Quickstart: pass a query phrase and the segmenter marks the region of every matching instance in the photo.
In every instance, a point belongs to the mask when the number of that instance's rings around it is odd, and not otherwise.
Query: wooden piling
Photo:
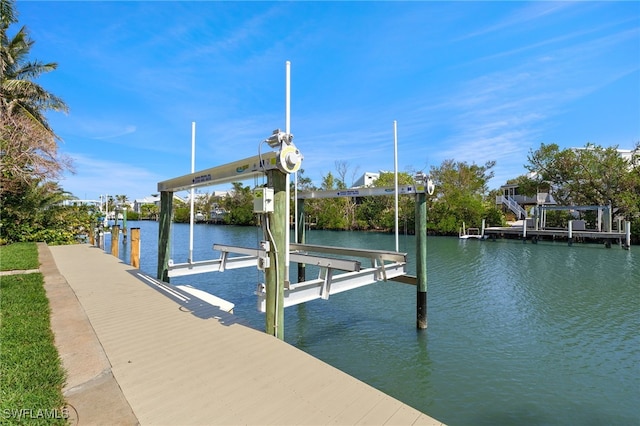
[[[167,191],[161,191],[161,203],[159,219],[158,253],[157,278],[159,281],[169,282],[168,267],[170,256],[170,235],[173,212],[173,192]]]
[[[418,329],[426,329],[428,325],[427,316],[427,222],[427,206],[425,193],[416,193],[416,200],[415,214],[416,252],[417,298],[416,300],[417,318],[416,324]]]
[[[286,174],[278,170],[268,170],[267,175],[268,186],[274,189],[274,212],[270,214],[269,222],[271,249],[269,253],[270,267],[265,270],[266,301],[265,332],[284,341],[284,291],[285,281],[288,281],[285,264],[287,245],[285,228],[288,224],[288,218],[286,210],[287,185]]]
[[[118,257],[119,255],[119,231],[120,229],[118,225],[113,225],[111,229],[111,253],[114,257]]]
[[[130,263],[133,268],[139,269],[140,265],[140,228],[131,228],[131,246]]]

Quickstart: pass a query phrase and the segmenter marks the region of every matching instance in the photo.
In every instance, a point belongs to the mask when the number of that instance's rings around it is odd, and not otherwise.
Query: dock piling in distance
[[[630,221],[626,221],[625,224],[625,233],[626,247],[624,247],[628,250],[630,250],[631,242],[631,223]]]
[[[111,253],[114,257],[118,257],[119,255],[119,229],[120,231],[119,225],[113,225],[111,231]]]
[[[139,269],[140,265],[140,228],[131,228],[131,247],[130,262],[132,267]]]
[[[569,220],[568,225],[568,245],[571,246],[572,246],[573,242],[573,220]]]

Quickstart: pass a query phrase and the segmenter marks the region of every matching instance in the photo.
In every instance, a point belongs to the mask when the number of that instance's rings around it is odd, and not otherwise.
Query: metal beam
[[[292,251],[289,258],[294,262],[323,267],[329,267],[340,270],[347,271],[359,271],[361,267],[361,262],[355,260],[341,259],[319,256],[309,255],[311,254]],[[258,249],[214,244],[213,249],[218,251],[231,253],[242,254],[252,256],[255,258],[266,256],[266,252],[262,249]],[[228,258],[229,260],[236,258]]]
[[[158,183],[158,192],[167,191],[175,192],[188,189],[246,180],[258,176],[262,176],[266,171],[277,169],[279,156],[278,152],[272,151],[260,155],[233,162],[163,181]]]
[[[329,295],[339,293],[381,281],[382,271],[383,267],[388,280],[406,274],[406,263],[394,263],[372,268],[363,269],[361,271],[349,272],[341,274],[331,274],[329,270],[326,277],[300,283],[292,284],[289,289],[284,289],[284,307],[288,307],[320,298],[327,299]],[[261,312],[265,312],[266,302],[266,292],[264,286],[259,286],[256,292],[258,299],[258,308]]]
[[[395,193],[395,189],[392,185],[388,187],[373,187],[353,188],[338,190],[318,191],[298,192],[298,199],[314,199],[327,198],[350,197],[381,196],[388,195],[392,195]],[[398,187],[398,194],[409,194],[424,193],[425,189],[424,185],[403,185]]]
[[[375,259],[380,259],[395,262],[406,262],[407,253],[399,253],[394,251],[378,250],[365,249],[345,248],[319,245],[299,244],[291,243],[290,246],[291,250],[296,250],[306,252],[326,253],[347,256]]]
[[[569,205],[565,206],[549,205],[540,205],[541,210],[575,210],[579,211],[588,210],[601,210],[599,209],[609,210],[609,205],[591,205],[577,206]]]
[[[257,257],[253,256],[230,257],[224,256],[218,259],[170,265],[168,269],[168,276],[171,277],[185,276],[203,273],[216,272],[222,272],[225,270],[236,269],[248,267],[256,267],[257,263]]]

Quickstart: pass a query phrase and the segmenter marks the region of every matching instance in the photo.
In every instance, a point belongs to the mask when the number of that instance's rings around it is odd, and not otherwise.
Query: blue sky
[[[285,124],[285,61],[291,61],[291,131],[304,158],[305,175],[319,186],[323,175],[335,171],[336,160],[348,163],[347,184],[366,171],[393,170],[393,120],[398,122],[398,163],[400,171],[429,169],[447,159],[479,164],[495,159],[492,189],[525,172],[527,153],[545,143],[558,143],[562,148],[584,146],[587,142],[629,149],[640,139],[640,2],[76,2],[16,2],[20,25],[26,25],[35,41],[31,59],[58,62],[58,69],[37,81],[67,102],[70,113],[49,113],[50,124],[63,140],[59,150],[74,159],[76,174],[66,174],[60,185],[81,199],[97,199],[100,194],[126,194],[131,200],[155,193],[158,182],[191,172],[191,122],[196,121],[196,171],[257,155],[260,141]],[[202,191],[227,189],[213,186]]]

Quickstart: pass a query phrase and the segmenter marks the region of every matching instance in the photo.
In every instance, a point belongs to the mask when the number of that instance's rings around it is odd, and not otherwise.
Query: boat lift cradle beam
[[[291,244],[291,261],[318,266],[319,272],[317,279],[291,284],[284,291],[284,308],[319,298],[327,300],[330,295],[382,281],[402,279],[406,274],[406,254],[392,251],[358,249],[300,244]],[[267,251],[259,249],[214,244],[213,249],[222,252],[219,259],[197,262],[169,265],[169,276],[173,277],[211,272],[222,272],[227,269],[234,269],[253,266],[260,268],[260,259],[267,257]],[[310,253],[318,253],[365,258],[370,260],[371,266],[363,269],[360,261],[354,260],[320,256]],[[266,309],[266,289],[264,284],[259,284],[256,293],[258,297],[258,309],[263,313]],[[231,253],[242,255],[232,258]],[[347,271],[336,275],[334,271]]]
[[[169,265],[169,277],[174,277],[191,275],[195,274],[213,272],[222,272],[226,270],[237,269],[247,267],[258,266],[259,259],[267,256],[267,251],[260,249],[238,247],[214,244],[213,249],[221,252],[221,256],[217,259],[187,263],[173,264]],[[346,271],[359,271],[361,268],[361,262],[352,260],[338,259],[311,255],[294,251],[291,254],[291,260],[295,262],[327,268],[333,268]],[[233,257],[229,255],[230,253],[243,254],[244,256]]]

